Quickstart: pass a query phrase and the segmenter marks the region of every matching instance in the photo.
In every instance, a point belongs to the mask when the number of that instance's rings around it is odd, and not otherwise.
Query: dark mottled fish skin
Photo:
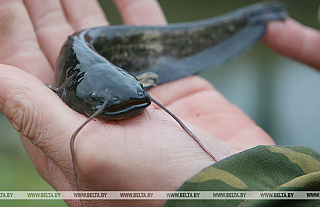
[[[215,18],[187,23],[171,24],[167,26],[111,26],[86,29],[78,32],[70,36],[63,46],[56,64],[55,81],[58,95],[73,109],[90,117],[104,102],[109,101],[108,108],[97,117],[108,119],[123,119],[141,113],[150,103],[145,90],[141,84],[132,74],[136,76],[148,72],[152,72],[158,76],[157,85],[196,74],[200,72],[214,67],[222,63],[244,51],[260,40],[264,34],[268,21],[279,20],[284,20],[287,16],[285,5],[278,2],[264,2],[242,8],[228,14]]]
[[[87,29],[78,33],[84,37],[97,51],[112,63],[136,75],[142,74],[149,71],[156,73],[158,77],[157,85],[167,82],[193,75],[205,70],[210,69],[238,55],[251,47],[261,39],[265,32],[267,23],[274,20],[283,20],[288,16],[284,4],[277,2],[263,2],[245,7],[225,15],[205,20],[186,23],[170,24],[166,26],[118,26],[102,27]]]

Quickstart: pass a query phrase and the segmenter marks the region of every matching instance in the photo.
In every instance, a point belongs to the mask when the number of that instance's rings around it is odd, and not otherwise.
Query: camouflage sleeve
[[[310,148],[298,146],[258,146],[241,152],[224,159],[204,169],[196,175],[184,183],[177,191],[285,191],[320,191],[320,154]],[[248,200],[244,199],[240,200],[220,200],[168,200],[164,206],[178,206],[247,206],[320,206],[320,199],[316,200]]]

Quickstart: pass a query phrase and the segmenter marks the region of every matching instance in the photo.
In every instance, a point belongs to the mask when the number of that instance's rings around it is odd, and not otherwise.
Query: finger
[[[54,68],[55,62],[58,56],[61,46],[66,39],[67,35],[71,34],[73,31],[71,27],[66,19],[62,6],[58,0],[24,0],[25,4],[28,11],[33,24],[34,29],[36,34],[41,48],[43,52],[47,58],[52,68]]]
[[[167,22],[162,10],[159,4],[156,0],[116,0],[114,1],[122,17],[123,21],[125,24],[136,25],[165,25]]]
[[[107,25],[108,23],[103,11],[101,8],[99,4],[96,0],[80,0],[74,1],[66,0],[62,0],[62,4],[64,8],[67,18],[70,23],[75,31],[90,27],[94,27]]]
[[[23,136],[28,138],[31,143],[32,143],[40,149],[54,162],[59,166],[60,170],[66,174],[69,180],[73,180],[68,136],[71,137],[72,131],[86,118],[66,107],[64,103],[38,79],[31,75],[15,67],[4,65],[0,65],[0,110],[7,118],[13,127]],[[70,120],[75,123],[75,125],[63,123],[63,120]],[[38,156],[32,156],[33,158]]]
[[[269,23],[266,34],[263,39],[264,43],[273,49],[282,54],[307,64],[320,70],[320,32],[314,29],[304,26],[292,19],[289,19],[284,22],[273,22]]]
[[[36,36],[35,36],[32,24],[30,20],[26,9],[22,1],[0,1],[0,62],[22,68],[26,71],[34,75],[44,81],[48,82],[53,78],[53,74],[47,61],[45,57],[41,51],[40,51]]]

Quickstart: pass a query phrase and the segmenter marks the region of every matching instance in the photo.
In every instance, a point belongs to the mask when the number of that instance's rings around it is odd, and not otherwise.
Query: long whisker
[[[203,144],[197,137],[197,136],[193,134],[187,126],[176,116],[160,103],[149,95],[148,93],[147,95],[151,101],[152,101],[161,108],[169,114],[172,118],[176,120],[183,129],[193,138],[206,153],[211,157],[212,157],[215,162],[217,162],[217,160],[213,154],[208,150],[206,148]]]
[[[108,106],[109,102],[106,102],[92,115],[79,127],[78,127],[72,135],[70,141],[70,145],[72,160],[74,173],[76,181],[76,183],[78,191],[80,191],[79,181],[78,179],[76,163],[75,158],[74,142],[77,135],[84,126],[90,121],[98,115]],[[80,198],[81,203],[82,205],[82,202]]]

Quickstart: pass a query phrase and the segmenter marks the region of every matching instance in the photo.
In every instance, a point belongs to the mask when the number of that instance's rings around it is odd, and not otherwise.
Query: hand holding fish
[[[79,125],[85,121],[86,117],[72,110],[42,83],[53,83],[55,62],[61,47],[67,36],[81,29],[109,24],[96,1],[80,0],[75,3],[69,0],[53,1],[42,1],[26,0],[24,1],[0,1],[1,18],[0,29],[0,110],[20,134],[23,143],[35,167],[41,176],[57,190],[76,190],[76,186],[71,161],[69,144],[70,136]],[[147,109],[142,114],[125,120],[105,122],[97,121],[91,122],[79,133],[75,147],[81,152],[76,155],[82,190],[176,190],[185,180],[212,163],[212,159],[180,128],[174,120],[156,106]],[[228,101],[206,81],[200,77],[192,76],[152,88],[149,92],[152,96],[168,108],[177,116],[185,121],[190,129],[201,138],[208,148],[219,160],[236,152],[258,145],[274,144],[273,140],[243,112]],[[272,23],[272,28],[268,28],[264,41],[270,46],[283,53],[318,68],[320,67],[318,56],[320,32],[300,26],[290,19],[285,22]],[[159,6],[154,0],[142,1],[115,0],[125,24],[161,25],[167,23]],[[271,38],[281,33],[288,41],[279,42],[277,38]],[[309,43],[297,45],[291,43],[290,38],[298,38],[300,42]],[[142,201],[157,205],[163,205],[163,201]],[[122,202],[129,206],[131,201],[125,200],[115,204],[120,206]],[[79,201],[65,201],[69,205]],[[293,30],[300,36],[290,35]],[[111,202],[107,200],[101,202]]]

